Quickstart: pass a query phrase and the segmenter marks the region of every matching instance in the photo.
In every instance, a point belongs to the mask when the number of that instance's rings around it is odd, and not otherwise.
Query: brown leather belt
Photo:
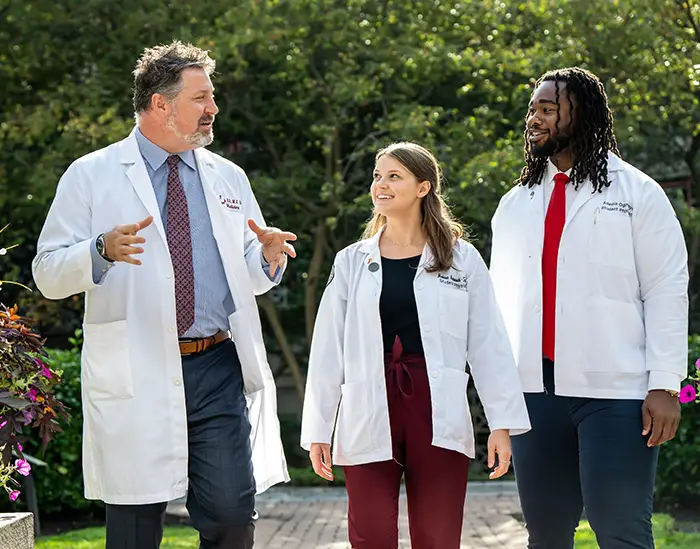
[[[179,345],[181,356],[189,355],[201,352],[209,348],[230,338],[230,335],[228,331],[219,331],[214,335],[209,337],[198,339],[182,339],[179,341]]]

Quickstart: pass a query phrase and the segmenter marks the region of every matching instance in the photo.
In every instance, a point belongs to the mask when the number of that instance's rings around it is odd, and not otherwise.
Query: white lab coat
[[[384,367],[384,356],[379,309],[382,275],[379,239],[380,232],[375,237],[351,245],[337,254],[330,279],[322,298],[313,334],[302,422],[301,445],[308,450],[311,443],[330,443],[334,429],[333,462],[339,465],[353,465],[393,459]],[[472,245],[460,240],[454,250],[454,268],[444,273],[429,273],[424,269],[433,256],[428,245],[424,249],[414,281],[414,289],[431,394],[433,433],[433,445],[460,452],[474,459],[475,443],[467,396],[468,375],[465,370],[468,362],[491,429],[508,429],[513,436],[529,430],[530,424],[513,357],[485,263]]]
[[[82,357],[82,394],[84,421],[83,462],[86,498],[113,504],[143,504],[173,500],[186,494],[188,451],[186,409],[177,331],[173,271],[157,200],[133,132],[126,139],[76,160],[62,176],[38,243],[38,252],[32,266],[38,289],[49,299],[62,299],[85,291],[84,342]],[[252,427],[253,460],[257,492],[288,479],[277,416],[275,383],[267,360],[255,297],[274,286],[261,266],[261,245],[246,223],[251,217],[260,225],[265,224],[245,173],[236,165],[200,147],[195,153],[215,236],[236,309],[228,321],[239,354]],[[152,215],[155,221],[140,233],[146,240],[141,267],[118,262],[97,286],[93,283],[90,247],[94,237],[121,224],[133,223]]]
[[[558,395],[595,398],[643,399],[650,389],[678,390],[687,373],[688,285],[687,254],[682,231],[669,200],[660,186],[649,177],[611,153],[608,166],[610,187],[595,193],[589,180],[582,186],[568,211],[559,249],[555,340],[555,391]],[[542,392],[542,276],[541,265],[545,212],[544,190],[542,183],[531,188],[516,186],[503,197],[492,220],[493,238],[490,272],[515,355],[524,390],[528,392]]]

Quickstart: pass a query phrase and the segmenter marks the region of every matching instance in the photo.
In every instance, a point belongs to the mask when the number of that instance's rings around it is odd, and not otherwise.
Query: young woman
[[[459,549],[470,457],[474,458],[474,438],[467,397],[468,361],[491,429],[488,446],[491,479],[507,473],[511,457],[510,436],[529,431],[530,425],[513,357],[485,263],[472,245],[461,239],[463,232],[442,198],[440,167],[431,152],[413,143],[397,143],[377,152],[371,194],[375,210],[362,240],[338,252],[320,306],[313,337],[302,422],[301,445],[308,450],[316,474],[332,480],[332,463],[344,466],[349,503],[349,537],[353,549],[395,549],[398,545],[398,505],[401,477],[405,477],[412,549]],[[335,430],[332,460],[330,443]]]

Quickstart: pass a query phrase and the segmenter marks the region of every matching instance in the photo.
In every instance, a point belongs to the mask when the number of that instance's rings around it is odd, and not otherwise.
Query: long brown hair
[[[465,229],[454,217],[442,194],[442,173],[438,162],[433,154],[425,148],[417,144],[408,142],[397,142],[377,151],[375,162],[385,155],[390,155],[404,166],[419,182],[428,181],[430,185],[430,191],[422,198],[421,206],[422,228],[434,255],[434,261],[426,268],[426,272],[443,272],[453,266],[453,251],[457,239],[462,238],[465,234]],[[386,223],[386,217],[375,211],[372,217],[367,223],[362,239],[372,238]]]

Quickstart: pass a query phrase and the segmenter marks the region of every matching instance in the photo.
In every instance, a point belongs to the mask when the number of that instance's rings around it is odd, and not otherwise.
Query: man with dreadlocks
[[[687,254],[681,227],[663,190],[654,180],[621,159],[613,132],[613,119],[602,83],[591,73],[576,67],[548,72],[537,82],[525,121],[525,165],[517,185],[503,197],[492,220],[493,238],[491,273],[518,366],[533,430],[512,440],[513,463],[531,549],[570,549],[584,507],[601,549],[654,548],[651,523],[654,479],[659,446],[674,437],[680,420],[678,391],[687,371],[688,278]]]

